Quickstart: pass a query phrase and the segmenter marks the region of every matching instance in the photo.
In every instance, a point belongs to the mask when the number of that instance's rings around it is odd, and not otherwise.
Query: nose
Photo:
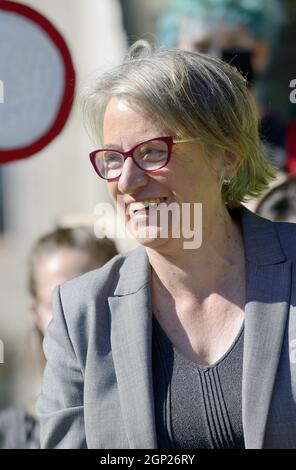
[[[139,189],[143,187],[147,184],[149,177],[145,171],[139,168],[134,162],[131,158],[127,158],[124,163],[121,174],[118,181],[118,188],[121,193],[133,194]]]

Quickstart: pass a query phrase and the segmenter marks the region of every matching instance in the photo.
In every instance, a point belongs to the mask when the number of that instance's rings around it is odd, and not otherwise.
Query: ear
[[[231,152],[227,151],[226,151],[224,155],[224,166],[223,164],[224,177],[230,178],[230,179],[234,177],[236,174],[240,165],[241,161],[241,159],[235,154]]]

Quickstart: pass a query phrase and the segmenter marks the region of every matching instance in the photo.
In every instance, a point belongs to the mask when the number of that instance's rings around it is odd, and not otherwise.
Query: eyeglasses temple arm
[[[200,139],[196,138],[175,138],[177,139],[173,139],[173,143],[181,143],[192,142],[197,141]]]

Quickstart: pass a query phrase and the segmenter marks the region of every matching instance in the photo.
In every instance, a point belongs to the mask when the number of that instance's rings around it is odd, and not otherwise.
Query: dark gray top
[[[231,347],[220,360],[210,366],[201,366],[185,357],[177,351],[153,314],[153,372],[156,424],[158,448],[204,449],[211,448],[244,448],[244,441],[242,421],[242,368],[244,333],[243,326]]]

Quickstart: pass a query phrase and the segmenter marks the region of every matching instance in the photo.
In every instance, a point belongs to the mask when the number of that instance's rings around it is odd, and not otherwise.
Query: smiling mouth
[[[144,211],[150,208],[151,207],[156,207],[160,204],[166,201],[167,197],[164,197],[160,198],[153,198],[138,202],[130,203],[128,209],[128,214],[131,215],[135,214],[139,211]]]

